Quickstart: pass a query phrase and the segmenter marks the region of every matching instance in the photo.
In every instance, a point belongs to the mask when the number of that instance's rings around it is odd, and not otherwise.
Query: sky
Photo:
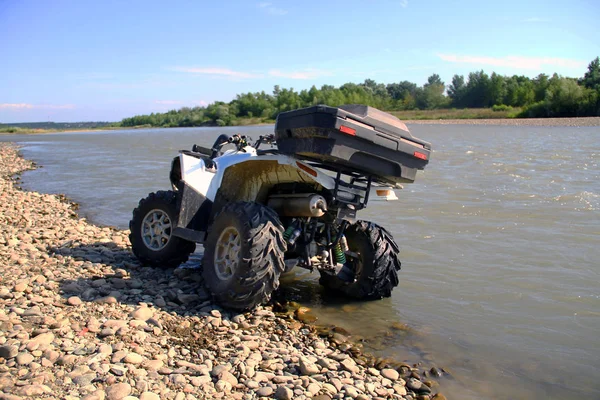
[[[454,75],[481,70],[508,75],[536,76],[541,73],[582,77],[590,61],[600,55],[600,0],[506,0],[501,2],[429,0],[319,0],[288,1],[278,0],[169,1],[55,0],[0,0],[0,123],[49,121],[62,122],[89,121],[116,121],[135,115],[203,105],[216,101],[230,102],[239,93],[263,91],[272,92],[274,85],[300,90],[325,84],[338,86],[348,82],[360,83],[369,78],[385,84],[407,80],[421,85],[435,72],[448,84]]]

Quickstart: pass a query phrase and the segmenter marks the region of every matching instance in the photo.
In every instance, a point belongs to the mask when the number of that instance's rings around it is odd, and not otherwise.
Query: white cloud
[[[441,59],[448,62],[468,64],[482,66],[506,67],[519,69],[540,70],[545,66],[561,67],[566,68],[579,68],[587,66],[586,62],[578,60],[553,57],[535,57],[513,56],[497,57],[475,56],[471,56],[451,54],[437,54]]]
[[[235,71],[227,68],[217,68],[209,67],[205,68],[189,67],[174,67],[173,70],[181,72],[189,73],[194,74],[203,74],[208,75],[230,77],[228,78],[244,79],[259,78],[263,75],[239,71]]]
[[[288,13],[288,11],[281,8],[275,7],[272,3],[266,2],[262,2],[258,4],[258,8],[260,8],[264,10],[269,14],[274,15],[284,15]],[[407,0],[402,0],[405,1]]]
[[[304,80],[308,80],[317,78],[323,76],[329,76],[333,75],[330,72],[321,70],[313,69],[307,69],[300,71],[282,71],[277,69],[273,69],[268,72],[270,76],[292,79]]]
[[[38,105],[25,103],[0,103],[0,109],[11,109],[15,110],[32,109],[74,109],[76,106],[71,104],[59,105],[42,104]]]
[[[408,5],[408,0],[400,0],[400,3],[401,7],[406,8]]]

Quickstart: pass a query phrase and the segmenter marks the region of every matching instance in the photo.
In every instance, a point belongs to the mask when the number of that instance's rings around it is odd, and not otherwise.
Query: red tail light
[[[427,155],[423,153],[416,151],[414,153],[414,157],[424,160],[427,160]]]
[[[340,131],[349,135],[355,136],[356,134],[356,130],[352,128],[342,125],[341,125],[339,129]]]

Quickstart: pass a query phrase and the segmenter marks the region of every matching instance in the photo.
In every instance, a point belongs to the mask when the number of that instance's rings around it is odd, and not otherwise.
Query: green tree
[[[429,77],[427,82],[422,89],[418,91],[418,95],[416,97],[417,106],[420,108],[431,109],[440,108],[448,104],[446,96],[444,95],[445,87],[444,83],[437,74],[434,74]]]
[[[452,101],[453,105],[458,107],[463,106],[464,99],[466,91],[466,88],[464,76],[455,74],[452,79],[452,81],[448,88],[448,95]]]
[[[597,57],[593,60],[592,60],[588,66],[588,69],[584,76],[581,80],[581,83],[587,88],[596,90],[600,90],[600,57]]]
[[[506,85],[506,81],[504,77],[494,72],[491,76],[489,84],[489,102],[484,106],[490,107],[494,105],[498,105],[503,104],[507,91]]]

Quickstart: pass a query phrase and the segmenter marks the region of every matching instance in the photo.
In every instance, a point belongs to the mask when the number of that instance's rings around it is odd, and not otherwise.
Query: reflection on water
[[[301,270],[283,278],[279,296],[311,307],[321,323],[338,325],[363,338],[368,349],[382,356],[392,356],[401,361],[448,368],[453,374],[440,380],[441,392],[454,399],[600,398],[600,293],[598,284],[600,276],[600,128],[418,125],[410,128],[416,136],[432,142],[435,149],[430,164],[413,185],[407,185],[396,202],[373,203],[359,216],[389,228],[401,247],[402,268],[399,285],[390,299],[371,302],[349,302],[323,290],[318,283],[318,276]],[[148,192],[169,188],[168,173],[171,158],[181,149],[197,144],[209,146],[218,134],[240,132],[254,137],[271,132],[272,127],[159,129],[16,137],[25,144],[24,154],[44,167],[24,175],[24,187],[44,192],[65,193],[81,204],[81,213],[95,222],[126,228],[133,208]],[[16,140],[5,136],[1,140]]]

